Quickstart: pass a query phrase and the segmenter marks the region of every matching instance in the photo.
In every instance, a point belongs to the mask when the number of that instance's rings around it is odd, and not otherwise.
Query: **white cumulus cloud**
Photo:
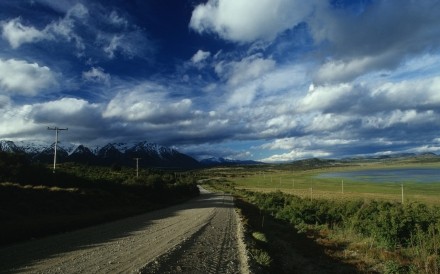
[[[18,106],[8,105],[5,106],[0,108],[0,138],[3,139],[18,137],[20,137],[32,134],[38,127],[29,117],[29,114],[33,108],[29,105]]]
[[[267,74],[271,71],[277,66],[275,60],[263,58],[257,55],[253,55],[244,58],[239,61],[233,61],[229,62],[221,61],[215,66],[215,70],[217,75],[227,80],[227,83],[232,86],[236,86],[245,84],[249,81],[255,80],[261,76]]]
[[[2,37],[8,41],[12,48],[17,49],[22,43],[30,43],[36,41],[41,40],[46,38],[46,34],[44,32],[40,31],[35,28],[31,26],[26,26],[21,23],[21,18],[19,17],[8,22],[4,22],[1,24],[2,32]]]
[[[270,163],[284,162],[302,159],[315,157],[318,158],[327,157],[331,155],[329,152],[321,150],[307,150],[295,149],[291,151],[286,153],[272,155],[272,156],[262,159],[259,161]]]
[[[101,108],[98,104],[92,104],[83,99],[69,98],[63,98],[58,100],[41,103],[33,105],[30,114],[35,123],[42,124],[62,124],[69,127],[74,126],[95,126],[100,125],[102,118],[100,118]]]
[[[338,84],[340,85],[326,86],[322,86],[314,87],[314,89],[306,94],[299,102],[298,110],[302,112],[315,111],[324,111],[328,109],[332,108],[337,105],[345,98],[349,97],[354,92],[352,84]],[[347,109],[350,106],[346,106]]]
[[[348,60],[336,60],[327,62],[320,67],[317,71],[315,75],[315,82],[319,84],[346,82],[350,82],[354,79],[375,68],[385,67],[385,63],[390,59],[392,59],[391,56],[387,56],[387,53],[379,56],[366,56],[352,59]]]
[[[194,65],[195,64],[199,63],[205,60],[209,57],[210,57],[211,53],[208,51],[199,50],[192,56],[191,61]]]
[[[12,59],[6,60],[0,59],[0,87],[10,93],[15,94],[13,93],[33,96],[37,95],[41,91],[46,90],[51,87],[56,86],[57,82],[55,74],[47,66],[41,66],[36,63],[29,63],[25,61]]]
[[[108,104],[103,113],[103,118],[114,118],[126,121],[133,121],[150,123],[155,124],[168,124],[187,119],[191,114],[192,101],[189,99],[173,99],[168,97],[164,87],[153,84],[146,83],[148,84],[142,84],[133,89],[119,92]]]
[[[88,10],[83,4],[77,4],[69,9],[64,17],[50,23],[43,29],[39,30],[32,26],[27,26],[22,23],[20,17],[15,18],[1,23],[2,33],[2,37],[8,41],[12,48],[17,48],[26,43],[34,43],[43,40],[54,40],[58,37],[61,37],[69,42],[74,41],[77,49],[82,51],[85,47],[83,41],[75,32],[75,25],[82,22],[88,15]]]
[[[190,27],[200,33],[208,32],[217,33],[221,38],[237,42],[250,42],[261,39],[264,40],[271,40],[275,38],[277,34],[289,29],[302,22],[313,10],[313,1],[289,0],[209,0],[207,3],[199,5],[194,9],[190,23]]]

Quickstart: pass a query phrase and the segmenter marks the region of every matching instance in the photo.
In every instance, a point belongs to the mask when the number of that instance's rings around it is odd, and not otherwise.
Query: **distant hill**
[[[299,167],[318,167],[331,166],[338,162],[335,160],[329,159],[309,158],[310,159],[305,159],[292,162],[293,165]]]
[[[349,164],[363,163],[370,162],[402,162],[411,163],[434,162],[440,162],[440,156],[434,153],[427,152],[418,154],[414,153],[400,153],[379,155],[358,157],[345,158],[339,159],[328,159],[312,158],[294,161],[288,164],[298,167],[304,167],[311,168],[331,166]]]
[[[375,161],[379,160],[384,161],[396,161],[400,160],[411,161],[417,161],[425,159],[426,160],[434,160],[439,159],[440,161],[440,156],[434,153],[430,152],[426,152],[422,153],[400,153],[388,154],[371,156],[367,156],[351,158],[345,158],[341,160],[348,161]]]
[[[200,161],[200,165],[201,164],[205,166],[222,166],[241,165],[255,165],[264,164],[261,162],[249,160],[238,160],[228,159],[220,157],[212,157],[210,158],[204,159]]]
[[[139,166],[150,167],[179,168],[191,168],[200,166],[198,161],[193,158],[174,149],[162,146],[144,141],[136,143],[111,143],[98,147],[92,149],[83,145],[77,145],[66,143],[59,143],[57,147],[57,162],[72,162],[101,165],[116,165],[133,166],[135,162],[133,158],[140,158],[139,162]],[[54,143],[50,144],[46,144],[41,142],[26,142],[24,141],[16,142],[4,140],[0,140],[0,151],[24,154],[32,161],[44,163],[50,163],[53,161],[54,147]]]

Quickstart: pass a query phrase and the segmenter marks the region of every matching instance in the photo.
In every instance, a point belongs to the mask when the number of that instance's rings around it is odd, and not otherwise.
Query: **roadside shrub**
[[[255,261],[260,265],[265,267],[269,267],[272,262],[272,260],[269,254],[265,251],[260,249],[255,248],[250,251],[250,252]]]
[[[258,193],[258,194],[254,196],[255,200],[255,203],[259,205],[260,208],[266,211],[271,212],[276,212],[282,209],[284,206],[286,202],[286,195],[279,191],[278,192],[266,194],[267,193]]]
[[[349,227],[358,233],[365,236],[374,238],[379,245],[389,248],[394,248],[398,246],[409,246],[412,237],[418,233],[426,232],[431,224],[437,220],[438,216],[433,209],[428,208],[426,205],[416,203],[407,205],[403,205],[395,203],[372,201],[362,205],[358,211],[353,216],[347,215],[350,221]]]
[[[9,153],[0,151],[0,182],[4,182],[27,183],[32,182],[36,180],[40,180],[44,178],[50,177],[51,174],[48,169],[40,165],[32,164],[23,154]]]
[[[246,193],[246,195],[251,196],[251,200],[263,210],[279,219],[290,223],[296,227],[303,227],[303,224],[310,225],[333,227],[337,227],[350,230],[363,236],[373,238],[378,245],[389,249],[393,249],[397,247],[406,247],[410,245],[414,245],[416,241],[421,241],[419,237],[425,237],[431,228],[431,234],[435,233],[440,234],[440,225],[432,225],[440,223],[440,211],[436,208],[431,208],[423,204],[415,203],[404,205],[399,203],[395,203],[380,201],[334,201],[321,199],[317,200],[302,199],[296,196],[285,194],[278,191],[274,193]]]
[[[146,184],[154,190],[161,190],[163,187],[164,182],[163,181],[161,176],[156,174],[151,174],[153,175],[149,175],[146,180]]]
[[[387,274],[398,274],[403,273],[401,267],[397,262],[393,261],[386,261],[384,265],[384,273]]]

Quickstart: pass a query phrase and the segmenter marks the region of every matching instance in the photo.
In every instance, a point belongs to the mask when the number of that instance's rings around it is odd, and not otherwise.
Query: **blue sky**
[[[62,141],[90,145],[98,145],[110,142],[147,141],[174,147],[199,159],[211,156],[279,162],[312,157],[334,158],[404,152],[440,152],[440,2],[436,0],[308,0],[142,0],[121,1],[18,0],[0,1],[0,139],[15,140],[53,140],[53,132],[47,131],[47,126],[69,127],[69,131],[62,133]]]

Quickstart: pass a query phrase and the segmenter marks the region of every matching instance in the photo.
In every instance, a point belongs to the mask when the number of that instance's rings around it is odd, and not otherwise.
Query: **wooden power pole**
[[[53,169],[53,173],[55,173],[56,169],[57,150],[58,138],[58,132],[64,130],[68,130],[68,128],[49,127],[48,127],[47,129],[50,130],[54,130],[56,133],[54,147],[54,156]]]

